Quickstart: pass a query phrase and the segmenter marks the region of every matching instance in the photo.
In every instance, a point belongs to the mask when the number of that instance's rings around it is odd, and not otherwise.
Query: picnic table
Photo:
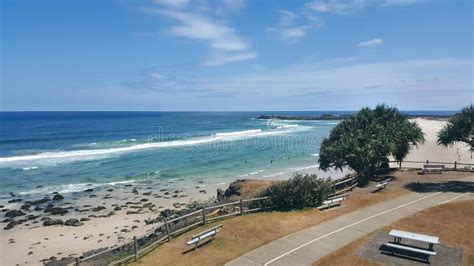
[[[389,235],[394,237],[394,243],[389,243],[386,245],[392,248],[392,254],[394,253],[394,249],[398,249],[405,250],[417,253],[428,255],[426,260],[429,261],[429,255],[436,255],[436,253],[433,246],[439,244],[439,237],[433,236],[404,231],[400,230],[392,229],[389,234]],[[402,239],[411,240],[417,241],[423,243],[428,244],[428,249],[405,245],[401,243]]]

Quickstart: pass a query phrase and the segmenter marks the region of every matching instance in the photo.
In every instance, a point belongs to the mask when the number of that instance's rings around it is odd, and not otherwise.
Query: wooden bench
[[[390,178],[379,182],[374,185],[377,190],[375,191],[378,191],[386,188],[386,187],[391,179]]]
[[[425,164],[423,167],[423,174],[432,173],[439,173],[441,174],[444,169],[445,166],[443,165]]]
[[[214,227],[200,233],[194,236],[192,236],[191,240],[190,240],[185,243],[189,246],[190,245],[195,245],[194,249],[197,250],[200,241],[210,237],[213,239],[214,239],[217,234],[223,226],[222,224],[219,225]]]
[[[390,242],[385,245],[392,248],[391,252],[393,256],[395,254],[395,250],[404,250],[425,255],[428,255],[426,261],[429,262],[429,256],[431,255],[433,256],[437,254],[434,250],[434,245],[439,244],[439,238],[434,236],[425,235],[421,234],[404,231],[392,229],[389,234],[389,235],[394,237],[394,242]],[[424,248],[406,245],[402,244],[400,240],[405,239],[413,240],[424,243],[428,243],[429,245],[428,249],[424,249]]]
[[[340,206],[347,196],[349,194],[342,194],[344,195],[333,196],[322,202],[322,205],[317,209],[321,209],[330,208],[336,206]]]

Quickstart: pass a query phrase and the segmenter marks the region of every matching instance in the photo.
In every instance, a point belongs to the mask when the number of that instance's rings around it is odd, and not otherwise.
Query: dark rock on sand
[[[20,198],[16,198],[18,199],[13,199],[8,201],[8,203],[15,203],[22,202],[22,199]]]
[[[9,210],[11,211],[7,211],[5,214],[6,217],[10,217],[13,218],[18,216],[22,216],[26,214],[25,213],[19,210]]]
[[[152,191],[147,192],[144,193],[142,194],[148,196],[152,194]]]
[[[34,210],[36,211],[40,211],[44,210],[44,208],[40,206],[35,206]]]
[[[106,209],[106,207],[104,206],[98,206],[90,209],[95,212],[100,211]]]
[[[139,201],[143,202],[147,202],[149,200],[145,198],[143,198]]]
[[[32,220],[37,218],[40,216],[31,214],[29,215],[28,215],[25,217],[29,220]]]
[[[178,208],[180,208],[181,205],[178,203],[173,203],[173,207]]]
[[[61,225],[64,223],[61,219],[60,219],[48,219],[50,220],[45,220],[43,223],[44,226]]]
[[[80,226],[84,224],[82,223],[77,219],[72,218],[74,219],[69,219],[64,222],[65,225],[68,226]]]
[[[12,221],[7,224],[5,228],[4,226],[4,230],[8,230],[13,228],[15,226],[20,224],[24,222],[24,220],[20,220],[16,221]]]
[[[87,217],[82,217],[84,218],[80,218],[80,221],[88,221],[91,219]]]
[[[173,215],[174,213],[174,211],[170,209],[166,209],[162,211],[161,211],[159,215],[159,216],[163,218],[167,218]]]
[[[53,196],[53,200],[63,200],[64,198],[65,197],[60,194],[56,194]]]
[[[11,218],[7,218],[2,221],[3,223],[7,223],[13,221],[13,219]]]
[[[89,188],[91,189],[87,189],[83,191],[85,192],[93,192],[93,189]]]
[[[32,206],[28,204],[25,204],[20,207],[22,210],[27,210]]]
[[[205,190],[201,190],[198,192],[205,194],[208,192]]]
[[[69,211],[65,208],[57,207],[47,207],[44,211],[44,213],[50,213],[54,215],[62,215],[68,212]]]
[[[114,210],[117,211],[122,210],[122,208],[118,206],[115,206]]]
[[[137,194],[138,194],[138,191],[135,187],[132,191],[132,193]]]
[[[29,202],[27,202],[28,204],[33,205],[37,205],[45,203],[51,200],[50,199],[49,197],[44,197],[44,198],[37,200]]]
[[[109,192],[113,192],[115,190],[113,189],[108,189],[105,191]]]

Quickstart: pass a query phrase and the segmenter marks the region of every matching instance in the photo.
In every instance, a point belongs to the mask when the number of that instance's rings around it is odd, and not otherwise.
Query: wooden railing
[[[474,163],[461,163],[456,161],[452,162],[428,161],[430,160],[421,161],[417,161],[405,160],[400,163],[399,161],[390,161],[390,163],[396,163],[398,164],[400,168],[413,169],[421,169],[424,164],[435,164],[452,165],[452,167],[445,167],[446,170],[470,171],[474,171]],[[403,166],[403,163],[416,164],[418,164],[422,167],[419,167]]]
[[[131,240],[119,246],[112,247],[98,253],[82,258],[76,258],[76,266],[82,265],[104,265],[108,264],[117,265],[135,260],[141,255],[145,254],[160,245],[171,240],[172,238],[184,233],[195,228],[216,221],[248,213],[272,209],[270,205],[265,203],[270,197],[258,197],[260,198],[242,199],[236,201],[207,206],[199,210],[193,211],[172,219],[165,219],[153,229],[141,236],[136,236]],[[356,177],[351,177],[334,182],[334,196],[346,193],[357,185]]]
[[[116,265],[138,259],[139,256],[168,241],[177,236],[195,228],[216,221],[238,215],[243,215],[247,213],[265,210],[272,208],[267,206],[269,204],[253,204],[257,202],[263,203],[269,199],[268,197],[260,197],[258,198],[246,199],[215,205],[207,206],[199,210],[193,211],[172,219],[165,219],[153,229],[141,236],[135,236],[132,240],[118,246],[112,247],[98,253],[82,258],[76,258],[76,266],[83,265],[105,265],[109,264]]]

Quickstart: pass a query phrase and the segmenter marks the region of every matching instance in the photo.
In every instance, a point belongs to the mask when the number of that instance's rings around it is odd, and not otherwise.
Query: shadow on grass
[[[213,240],[212,238],[204,242],[202,242],[197,246],[197,250],[193,244],[193,247],[192,248],[187,250],[181,253],[183,254],[183,255],[188,253],[196,251],[197,252],[200,250],[198,249],[209,244],[212,242],[213,242],[214,238]]]
[[[474,182],[460,181],[450,181],[442,183],[432,183],[414,182],[406,184],[404,187],[412,191],[423,193],[436,192],[454,192],[461,193],[474,192]]]

